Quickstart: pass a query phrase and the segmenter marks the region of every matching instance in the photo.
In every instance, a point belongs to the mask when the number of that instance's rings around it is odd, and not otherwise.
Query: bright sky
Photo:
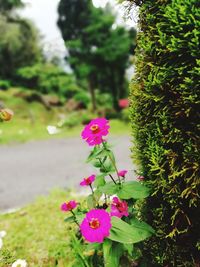
[[[107,2],[115,2],[115,1],[101,0],[93,0],[93,3],[95,7],[104,7],[105,6]]]

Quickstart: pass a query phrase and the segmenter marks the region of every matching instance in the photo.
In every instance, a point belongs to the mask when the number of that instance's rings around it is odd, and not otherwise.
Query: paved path
[[[85,163],[85,160],[89,152],[89,148],[86,143],[79,139],[75,138],[70,138],[63,140],[54,139],[43,141],[36,141],[12,146],[6,145],[0,146],[0,211],[4,211],[10,209],[19,207],[31,202],[37,197],[35,196],[47,194],[52,188],[59,187],[63,188],[72,187],[78,190],[80,190],[78,185],[81,178],[94,172],[94,171],[90,165]],[[130,138],[126,136],[113,137],[111,144],[113,144],[115,153],[118,163],[118,167],[133,170],[133,166],[130,157]]]

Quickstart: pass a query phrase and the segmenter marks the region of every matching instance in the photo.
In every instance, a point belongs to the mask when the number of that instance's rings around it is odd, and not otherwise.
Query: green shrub
[[[11,85],[10,81],[6,80],[0,80],[0,89],[1,89],[5,90],[10,88]]]
[[[82,91],[77,92],[74,96],[74,100],[76,100],[76,101],[81,103],[84,104],[84,105],[86,109],[91,101],[90,97],[88,93],[82,90]]]
[[[60,127],[65,127],[72,128],[79,125],[84,125],[90,122],[92,118],[94,118],[95,115],[94,114],[89,112],[87,110],[85,111],[77,111],[72,113],[67,116],[67,118],[59,122],[58,125]]]
[[[129,108],[126,108],[122,110],[121,113],[121,119],[125,122],[130,122],[130,112]]]
[[[63,127],[72,128],[78,125],[80,125],[80,122],[79,117],[77,113],[73,113],[71,114],[65,119],[58,123],[58,124],[59,127]]]
[[[102,93],[98,90],[95,91],[97,106],[101,107],[103,106],[105,108],[109,109],[113,109],[113,100],[112,96],[108,93]]]
[[[26,87],[34,89],[44,94],[55,93],[61,97],[67,98],[68,99],[72,97],[76,94],[81,90],[79,86],[78,86],[74,77],[72,74],[65,73],[62,69],[55,65],[48,63],[45,64],[38,64],[31,66],[26,67],[19,69],[17,75],[18,75],[19,83]]]
[[[200,120],[199,109],[200,99],[199,95],[200,61],[199,47],[200,33],[200,12],[198,0],[148,0],[138,1],[134,0],[135,4],[140,4],[140,15],[139,24],[140,32],[138,36],[136,72],[136,76],[131,86],[131,106],[133,133],[137,152],[134,156],[141,167],[141,171],[146,178],[146,183],[152,187],[152,195],[148,200],[145,207],[147,220],[157,231],[157,237],[152,237],[150,241],[146,243],[143,250],[144,258],[148,260],[147,266],[172,266],[176,267],[181,266],[199,266],[200,260],[200,191],[199,164],[200,160],[199,145],[199,124]]]

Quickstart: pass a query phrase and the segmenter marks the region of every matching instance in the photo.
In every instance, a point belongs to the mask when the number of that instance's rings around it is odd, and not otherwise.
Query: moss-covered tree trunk
[[[136,153],[134,157],[140,164],[141,170],[146,178],[146,183],[152,187],[152,195],[144,206],[146,219],[157,231],[157,235],[144,244],[144,258],[148,261],[147,266],[180,267],[200,266],[200,171],[199,167],[200,161],[200,42],[200,0],[149,0],[133,1],[140,5],[139,32],[137,46],[137,52],[136,75],[131,86],[131,98],[132,122]]]

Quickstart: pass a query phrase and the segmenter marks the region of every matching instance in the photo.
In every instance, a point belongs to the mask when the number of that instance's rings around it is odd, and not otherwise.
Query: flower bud
[[[14,114],[12,110],[8,109],[1,109],[0,112],[0,120],[4,121],[8,121],[11,120]]]

